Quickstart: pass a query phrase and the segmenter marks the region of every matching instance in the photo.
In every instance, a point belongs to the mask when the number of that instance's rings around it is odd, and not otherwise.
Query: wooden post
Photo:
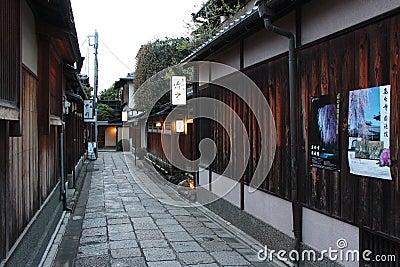
[[[49,135],[50,131],[50,123],[49,119],[50,109],[50,56],[50,42],[48,37],[41,36],[39,39],[39,57],[38,61],[39,71],[38,69],[40,79],[39,80],[38,106],[38,116],[40,119],[38,125],[39,134],[45,135]]]

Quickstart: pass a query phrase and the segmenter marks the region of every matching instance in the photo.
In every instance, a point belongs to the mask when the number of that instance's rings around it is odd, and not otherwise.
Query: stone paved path
[[[77,254],[75,260],[75,266],[147,266],[151,267],[174,266],[277,266],[273,263],[257,262],[257,249],[262,248],[256,241],[232,227],[220,218],[206,209],[195,207],[184,208],[165,204],[148,195],[132,176],[136,175],[147,178],[145,167],[127,167],[123,153],[105,152],[99,154],[99,159],[92,162],[91,171],[87,174],[91,179],[86,206],[82,220],[82,230]]]

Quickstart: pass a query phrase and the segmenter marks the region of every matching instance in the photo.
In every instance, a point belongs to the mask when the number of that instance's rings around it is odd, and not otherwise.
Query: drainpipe
[[[302,208],[300,199],[298,193],[299,178],[297,174],[297,143],[296,110],[297,106],[296,73],[295,39],[294,33],[282,29],[272,24],[271,19],[274,13],[273,9],[287,2],[286,0],[259,0],[255,2],[258,7],[260,17],[264,19],[264,25],[267,30],[285,37],[289,39],[289,53],[288,57],[289,73],[289,79],[290,129],[290,144],[291,166],[291,196],[292,204],[293,226],[293,230],[295,238],[295,250],[299,252],[300,256],[300,247],[302,240]]]
[[[72,119],[72,126],[73,128],[72,132],[73,150],[73,188],[76,189],[76,175],[75,171],[77,155],[76,150],[77,141],[76,128],[76,114],[78,111],[78,109],[75,109],[72,113],[71,115]]]
[[[61,185],[60,187],[63,204],[63,209],[64,211],[67,210],[67,200],[65,184],[64,167],[64,133],[65,123],[63,120],[60,135],[60,146],[61,170]]]

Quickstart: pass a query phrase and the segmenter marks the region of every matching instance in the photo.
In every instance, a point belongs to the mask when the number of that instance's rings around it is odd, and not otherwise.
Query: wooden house
[[[129,140],[130,147],[133,149],[144,147],[146,142],[145,137],[145,123],[140,119],[143,117],[144,113],[136,109],[134,97],[134,77],[133,73],[128,73],[126,77],[120,78],[114,85],[114,89],[120,97],[121,105],[121,112],[125,115],[122,115],[122,126],[118,130],[120,134],[119,140],[124,139]],[[141,48],[137,54],[141,53],[142,49]]]
[[[231,74],[214,68],[199,68],[198,76],[203,78],[198,91],[199,97],[212,97],[225,103],[241,118],[249,135],[250,149],[250,158],[248,162],[239,162],[246,170],[239,182],[220,176],[229,162],[231,145],[227,132],[214,121],[194,119],[199,139],[206,137],[213,138],[217,148],[217,155],[211,166],[201,170],[198,177],[198,183],[222,198],[207,206],[275,251],[282,249],[288,252],[292,250],[313,249],[320,252],[331,248],[346,251],[372,251],[373,255],[393,255],[400,261],[400,190],[399,183],[400,119],[399,114],[400,80],[400,1],[383,0],[349,1],[284,1],[270,1],[271,23],[295,35],[295,98],[290,98],[288,61],[289,39],[266,29],[254,1],[250,1],[241,16],[233,19],[216,35],[193,52],[185,61],[209,61],[221,63],[239,70],[250,78],[260,89],[269,106],[260,106],[262,102],[251,89],[247,91],[247,98],[251,100],[246,104],[234,93],[217,85],[219,81],[229,80]],[[390,147],[391,166],[385,179],[377,177],[371,172],[380,164],[365,165],[361,159],[357,159],[363,170],[357,173],[351,163],[352,140],[349,131],[352,97],[358,89],[384,88],[390,84],[390,111],[385,115],[391,118],[384,127],[389,127],[388,147]],[[262,121],[258,122],[250,108],[251,104],[272,111],[276,129],[276,149],[271,168],[263,183],[254,191],[248,190],[253,173],[259,164],[261,137],[260,130],[272,126]],[[315,124],[314,102],[326,97],[334,106],[337,160],[329,166],[320,156],[319,146],[314,145],[314,132],[320,131]],[[398,262],[384,265],[375,261],[366,261],[360,257],[360,262],[337,258],[336,263],[348,266],[398,266]],[[306,266],[322,266],[334,264],[325,258],[324,262],[309,261],[301,263]],[[224,118],[232,118],[232,114],[215,105],[214,112]],[[378,101],[369,106],[377,105],[375,118],[384,120]],[[296,143],[291,154],[291,133]],[[232,188],[227,194],[223,189],[232,184]],[[295,180],[291,169],[295,160]],[[339,241],[344,239],[346,247],[340,247]],[[291,107],[290,102],[297,104]]]
[[[62,178],[66,179],[70,173],[74,178],[83,162],[85,150],[83,118],[83,101],[86,97],[76,73],[80,70],[82,63],[70,1],[24,0],[5,0],[0,3],[0,176],[0,263],[12,266],[38,265],[49,240],[66,206],[65,199],[65,184],[61,183]],[[70,181],[75,185],[75,179]]]

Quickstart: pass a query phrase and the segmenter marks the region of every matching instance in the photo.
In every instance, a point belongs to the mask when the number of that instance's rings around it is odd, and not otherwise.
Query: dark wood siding
[[[161,134],[159,133],[150,133],[150,131],[147,135],[148,142],[148,146],[147,148],[148,152],[158,157],[164,161],[166,161],[166,156],[161,144]],[[168,148],[165,148],[166,151],[168,151]]]
[[[289,112],[287,103],[288,101],[288,78],[287,57],[281,57],[281,58],[244,70],[244,73],[252,79],[260,89],[268,102],[275,120],[277,131],[277,144],[275,156],[270,172],[260,187],[260,189],[271,193],[286,199],[290,199],[290,179],[288,179],[290,170],[287,166],[290,166],[289,145]],[[234,162],[235,170],[246,168],[243,178],[245,183],[248,185],[258,165],[265,169],[265,162],[259,162],[260,153],[261,153],[260,145],[262,141],[260,129],[269,132],[270,126],[267,121],[258,122],[250,107],[235,94],[228,90],[214,84],[200,90],[201,97],[211,97],[223,102],[232,108],[232,111],[224,111],[220,105],[213,107],[214,111],[214,117],[221,117],[223,121],[232,121],[233,115],[233,111],[239,116],[243,123],[249,136],[250,146],[250,158],[248,163],[242,160],[244,146],[243,145],[245,136],[234,136],[238,132],[237,128],[242,126],[232,123],[229,124],[229,131],[233,133],[234,137],[234,144],[240,152],[236,155],[232,155],[232,161]],[[216,158],[211,166],[211,170],[219,174],[223,173],[231,158],[230,143],[228,133],[219,123],[208,119],[200,119],[200,134],[202,138],[208,137],[214,140],[216,144],[217,150]],[[255,111],[262,113],[263,105],[261,100],[255,94],[249,90],[245,93],[245,97],[249,100],[249,105],[254,108],[262,110]]]
[[[8,205],[6,205],[7,195],[8,197],[7,188],[7,180],[8,164],[7,166],[8,158],[8,140],[9,136],[8,131],[8,122],[0,120],[0,140],[1,144],[0,149],[0,259],[4,259],[9,248],[8,245],[8,238],[7,233],[8,235],[7,226],[7,210]]]
[[[38,131],[37,122],[37,93],[38,83],[37,79],[25,70],[23,70],[22,97],[22,136],[9,138],[8,143],[9,150],[8,155],[8,164],[6,188],[7,192],[6,197],[6,203],[8,203],[6,210],[6,236],[8,237],[3,245],[8,249],[10,249],[41,205],[39,193],[38,153],[38,142],[37,135]]]
[[[136,125],[137,126],[131,124],[129,128],[130,130],[130,135],[132,138],[132,145],[134,148],[138,148],[142,147],[141,140],[141,126],[140,124]]]
[[[10,0],[2,0],[0,4],[0,60],[0,99],[11,103],[17,106],[19,99],[20,76],[21,70],[21,62],[20,39],[20,1]]]
[[[341,92],[342,98],[340,112],[340,123],[341,173],[312,168],[305,175],[304,204],[309,207],[346,221],[374,231],[385,233],[391,236],[400,237],[399,182],[398,164],[399,138],[399,78],[399,17],[398,15],[328,41],[299,51],[300,72],[299,81],[302,92],[302,107],[304,111],[302,141],[307,150],[308,115],[311,107],[310,102],[311,97],[327,94],[331,96]],[[393,164],[392,171],[392,181],[358,176],[350,174],[348,165],[347,152],[348,142],[347,123],[349,90],[384,85],[391,84],[391,148]],[[309,167],[310,162],[308,158],[303,164]]]
[[[84,124],[82,114],[78,112],[78,106],[81,111],[83,108],[82,104],[72,103],[71,111],[68,115],[64,115],[65,127],[65,151],[66,155],[65,160],[65,170],[66,174],[71,174],[75,171],[75,167],[81,157],[85,153],[84,146],[84,138],[83,134],[84,130]]]
[[[59,126],[51,126],[49,135],[39,135],[39,164],[40,186],[39,184],[40,192],[40,198],[43,202],[49,195],[56,185],[59,179],[60,175],[60,157],[59,134]]]
[[[4,258],[54,188],[58,181],[59,175],[59,161],[58,128],[54,126],[50,127],[50,135],[38,135],[38,109],[37,105],[38,85],[38,80],[31,73],[24,69],[22,73],[22,136],[18,137],[10,137],[7,132],[9,127],[5,121],[0,122],[0,129],[1,141],[6,143],[0,147],[0,161],[6,164],[7,168],[1,167],[0,182],[2,185],[0,191],[1,195],[0,214],[0,254],[2,259]]]
[[[171,134],[161,134],[161,128],[155,127],[155,122],[160,122],[164,123],[165,116],[157,116],[159,117],[149,118],[147,125],[154,125],[149,127],[150,133],[148,129],[147,138],[147,151],[151,154],[159,158],[165,162],[168,162],[166,155],[169,155],[170,158],[174,159],[176,149],[180,149],[180,150],[184,157],[190,160],[194,160],[194,153],[192,141],[194,136],[193,131],[193,124],[188,122],[185,133],[176,133],[173,129]]]
[[[396,14],[390,17],[310,46],[298,48],[298,69],[297,76],[299,104],[298,110],[298,159],[301,199],[304,206],[341,220],[390,237],[400,238],[400,188],[399,184],[400,114],[399,98],[400,86],[399,78],[400,54],[400,15]],[[350,174],[347,155],[348,139],[348,98],[350,90],[385,85],[391,84],[391,135],[390,146],[393,165],[391,169],[392,181],[365,177]],[[268,102],[274,116],[277,130],[277,148],[272,168],[260,188],[274,195],[290,200],[290,165],[288,72],[287,56],[281,56],[243,70],[260,88]],[[340,172],[311,168],[308,147],[309,117],[311,110],[311,98],[315,96],[328,95],[334,97],[340,92],[339,142],[340,146]],[[259,153],[260,135],[259,127],[266,127],[265,123],[257,122],[247,106],[229,91],[214,85],[200,89],[200,95],[212,97],[229,105],[241,118],[247,129],[251,144],[250,159],[244,179],[247,184],[258,163]],[[201,137],[212,137],[217,143],[217,156],[211,167],[214,172],[222,173],[228,162],[230,154],[227,132],[217,123],[202,119],[200,125]],[[251,91],[247,94],[252,103],[258,103]],[[223,111],[215,106],[215,113],[219,114]],[[230,119],[231,114],[220,114]],[[239,144],[241,139],[235,139]]]
[[[49,76],[50,92],[50,114],[58,116],[62,116],[62,65],[53,50],[50,50],[50,72]]]

